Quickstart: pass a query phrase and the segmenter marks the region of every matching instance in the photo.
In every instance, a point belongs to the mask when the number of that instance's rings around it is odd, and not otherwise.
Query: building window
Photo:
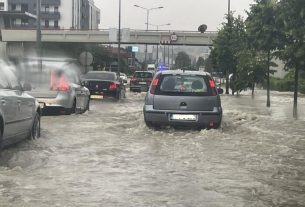
[[[29,25],[29,20],[27,19],[21,19],[21,24],[22,26],[26,26]]]
[[[4,9],[4,3],[2,2],[0,2],[0,11],[3,11]]]
[[[16,19],[12,18],[14,19],[11,19],[11,22],[12,26],[16,26]]]
[[[45,12],[48,13],[49,13],[50,9],[49,11],[49,6],[47,4],[45,7]]]
[[[54,9],[54,13],[57,13],[58,11],[58,6],[55,6]]]
[[[55,20],[54,23],[54,27],[57,28],[59,27],[58,22],[58,20]]]
[[[49,26],[49,20],[45,20],[45,28],[48,28]]]
[[[26,4],[21,4],[21,11],[23,12],[27,12],[28,10],[28,5]]]
[[[11,4],[11,9],[12,11],[16,11],[17,7],[17,5],[15,4]]]

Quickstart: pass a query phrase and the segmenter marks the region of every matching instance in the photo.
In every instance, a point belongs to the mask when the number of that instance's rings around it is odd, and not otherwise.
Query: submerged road
[[[264,92],[258,91],[254,99],[247,93],[238,97],[222,96],[224,115],[222,129],[208,131],[178,130],[167,128],[159,130],[148,129],[144,124],[142,110],[144,94],[128,94],[127,99],[119,103],[110,100],[92,101],[90,111],[84,114],[67,116],[47,116],[42,119],[42,137],[38,140],[22,142],[3,151],[0,160],[0,207],[47,207],[51,206],[80,207],[195,207],[203,206],[214,207],[261,207],[265,206],[300,207],[305,205],[305,97],[299,99],[300,120],[292,120],[292,93],[272,92],[272,109],[265,108],[266,97]]]

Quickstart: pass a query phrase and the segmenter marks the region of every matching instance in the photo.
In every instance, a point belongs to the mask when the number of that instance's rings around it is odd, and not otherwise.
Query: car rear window
[[[167,95],[198,96],[206,96],[211,95],[211,90],[208,86],[208,78],[204,76],[198,75],[189,75],[185,74],[187,75],[165,75],[161,76],[159,83],[156,89],[156,94],[159,95]]]
[[[136,72],[134,76],[134,77],[139,78],[153,78],[153,74],[149,72]]]
[[[101,73],[89,72],[91,73],[87,73],[84,77],[84,79],[93,79],[108,80],[114,81],[116,79],[116,75],[113,73]]]

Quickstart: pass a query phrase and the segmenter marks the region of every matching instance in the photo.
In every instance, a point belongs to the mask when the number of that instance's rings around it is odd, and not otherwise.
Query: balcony
[[[41,18],[44,19],[59,20],[60,18],[60,13],[58,12],[41,12]]]
[[[61,2],[61,0],[41,0],[41,5],[49,5],[56,6],[60,6]]]

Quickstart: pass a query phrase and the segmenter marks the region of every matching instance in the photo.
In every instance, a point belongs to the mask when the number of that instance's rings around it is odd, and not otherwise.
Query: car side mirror
[[[23,86],[23,90],[26,91],[31,91],[32,89],[32,88],[31,84],[28,83],[24,83]]]

